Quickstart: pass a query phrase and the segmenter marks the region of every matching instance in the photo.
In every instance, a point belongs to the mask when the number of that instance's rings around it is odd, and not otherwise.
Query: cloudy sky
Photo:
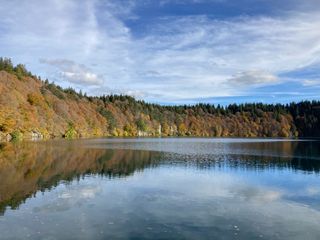
[[[65,87],[71,86],[93,95],[116,93],[129,94],[147,101],[162,103],[192,103],[199,102],[224,103],[260,101],[265,102],[287,102],[305,99],[320,99],[320,0],[119,0],[9,0],[0,0],[0,54],[5,57],[11,57],[14,63],[23,63],[34,73]]]

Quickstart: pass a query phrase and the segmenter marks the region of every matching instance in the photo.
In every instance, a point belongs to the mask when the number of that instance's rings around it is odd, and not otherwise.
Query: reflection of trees
[[[70,181],[81,178],[89,174],[97,174],[111,178],[127,176],[147,167],[153,167],[161,163],[168,164],[192,165],[201,168],[222,168],[244,170],[277,170],[282,169],[301,170],[307,172],[320,172],[320,151],[319,142],[249,142],[225,143],[215,147],[205,154],[186,154],[164,153],[143,150],[97,149],[88,148],[80,141],[51,141],[47,142],[11,144],[0,144],[0,212],[4,212],[7,206],[15,208],[38,191],[44,191],[56,186],[62,181]]]
[[[146,151],[123,150],[93,149],[85,148],[67,141],[62,144],[57,142],[38,143],[4,144],[0,145],[0,212],[4,212],[6,207],[17,208],[26,198],[30,197],[39,190],[44,191],[56,186],[62,181],[71,181],[75,179],[79,179],[87,174],[98,174],[109,177],[120,177],[127,176],[134,173],[134,171],[141,170],[146,167],[150,167],[156,164],[157,153]]]

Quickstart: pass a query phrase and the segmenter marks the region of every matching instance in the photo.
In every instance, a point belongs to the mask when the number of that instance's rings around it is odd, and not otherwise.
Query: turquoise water
[[[320,239],[320,143],[316,141],[294,141],[278,139],[242,139],[161,138],[157,139],[100,139],[65,141],[31,142],[0,145],[0,239]]]

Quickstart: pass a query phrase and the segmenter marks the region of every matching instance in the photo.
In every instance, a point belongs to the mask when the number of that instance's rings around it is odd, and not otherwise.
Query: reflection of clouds
[[[302,204],[319,211],[320,209],[319,201],[320,199],[320,186],[315,185],[317,184],[316,182],[312,183],[311,182],[307,182],[306,184],[305,182],[305,186],[300,186],[293,189],[285,189],[287,190],[282,192],[284,193],[283,197],[288,200]]]
[[[97,186],[94,185],[90,186],[69,186],[56,194],[49,203],[38,207],[36,207],[32,210],[35,212],[57,212],[66,211],[74,207],[75,206],[80,206],[87,201],[88,201],[95,198],[102,190],[100,186]]]
[[[186,178],[182,170],[175,169],[171,176],[167,181],[170,181],[166,184],[174,186],[178,189],[182,189],[185,196],[191,197],[198,196],[204,197],[208,199],[217,198],[223,198],[234,199],[242,201],[253,201],[257,203],[262,203],[275,201],[279,201],[284,194],[283,191],[275,188],[271,188],[258,183],[250,182],[243,178],[230,173],[215,172],[213,176],[209,174],[201,174],[201,172],[192,173]]]
[[[320,187],[315,186],[311,186],[307,188],[306,191],[308,195],[312,196],[316,195],[320,195]]]
[[[280,192],[274,191],[268,191],[264,193],[263,198],[264,199],[268,201],[272,201],[280,199],[282,194]]]
[[[69,192],[65,192],[61,194],[57,197],[64,199],[67,199],[72,197],[72,196]]]
[[[246,234],[244,239],[255,239],[262,234],[265,239],[320,239],[319,225],[320,215],[319,211],[306,205],[288,198],[289,194],[296,193],[297,189],[287,189],[278,184],[266,185],[259,174],[254,179],[239,175],[235,172],[227,172],[198,170],[176,167],[162,167],[160,171],[144,172],[143,177],[134,185],[140,188],[127,189],[134,198],[127,199],[130,209],[143,205],[143,214],[154,217],[156,222],[166,223],[166,226],[178,226],[185,230],[184,237],[189,239],[191,232],[185,226],[192,226],[198,229],[217,229],[217,233],[221,230],[228,239],[233,239],[235,230],[239,235]],[[212,240],[222,238],[218,235],[212,236]],[[229,230],[232,237],[228,237]],[[287,181],[284,177],[281,181]]]
[[[255,174],[253,178],[248,178],[248,174],[242,175],[237,172],[209,171],[190,168],[161,166],[154,169],[148,169],[132,176],[128,182],[118,178],[110,180],[88,177],[78,182],[75,181],[66,186],[61,186],[50,192],[46,192],[44,196],[46,201],[40,201],[40,207],[33,210],[40,220],[45,223],[49,216],[57,217],[61,223],[59,227],[52,226],[55,232],[59,232],[61,225],[66,226],[66,231],[74,230],[74,238],[81,239],[98,239],[97,234],[103,232],[104,239],[114,239],[116,233],[124,239],[129,238],[140,229],[140,234],[158,234],[163,230],[173,233],[180,232],[177,238],[196,239],[203,232],[210,232],[210,239],[221,239],[221,232],[226,239],[234,239],[234,233],[238,233],[239,239],[257,239],[261,235],[266,239],[320,239],[319,225],[320,217],[320,211],[287,198],[290,193],[296,193],[297,189],[290,188],[291,191],[271,181],[264,182],[260,174]],[[317,184],[310,185],[309,191],[314,194],[317,190]],[[0,227],[0,232],[10,225],[6,224]],[[288,178],[280,178],[282,182],[288,181]],[[300,192],[306,194],[306,186]],[[156,239],[157,235],[149,235],[153,237]]]
[[[96,194],[100,191],[100,189],[95,187],[96,188],[86,188],[81,190],[79,194],[81,198],[94,198]]]
[[[82,186],[79,190],[78,188],[72,189],[66,189],[65,192],[60,193],[58,196],[58,198],[67,199],[87,199],[94,198],[100,191],[101,193],[101,188],[98,186]]]
[[[281,199],[282,195],[283,194],[279,191],[266,189],[262,189],[255,187],[247,187],[245,186],[241,189],[239,189],[234,192],[234,197],[239,197],[248,201],[263,202],[271,202],[276,201]]]

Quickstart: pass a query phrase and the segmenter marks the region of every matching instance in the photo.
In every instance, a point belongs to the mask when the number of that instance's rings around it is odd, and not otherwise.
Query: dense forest
[[[21,64],[14,66],[9,58],[0,58],[0,140],[12,140],[24,138],[49,138],[62,137],[69,138],[103,136],[188,136],[241,137],[320,137],[320,101],[305,101],[297,103],[284,104],[267,104],[259,103],[231,104],[227,106],[204,104],[174,106],[164,106],[137,100],[130,96],[118,95],[88,96],[71,88],[64,89],[57,85],[32,74]]]

